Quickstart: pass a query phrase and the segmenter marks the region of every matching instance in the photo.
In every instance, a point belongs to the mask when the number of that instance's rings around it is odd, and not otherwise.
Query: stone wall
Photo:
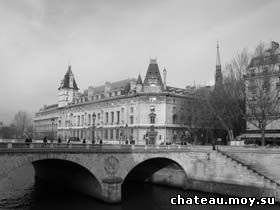
[[[257,148],[235,147],[231,147],[226,146],[218,148],[222,151],[236,159],[241,161],[250,166],[259,172],[267,176],[280,184],[280,148]]]
[[[188,189],[221,194],[231,196],[248,196],[260,198],[263,197],[275,197],[278,202],[280,201],[280,189],[278,185],[261,176],[243,165],[239,164],[236,162],[218,152],[212,151],[205,155],[205,158],[202,154],[199,158],[196,154],[191,158],[190,162],[194,162],[191,166],[193,167],[186,171],[169,168],[164,168],[157,172],[148,180],[156,184],[160,184]],[[270,152],[264,151],[255,151],[251,153],[249,149],[244,149],[243,153],[236,148],[232,149],[229,147],[224,147],[229,153],[237,155],[241,158],[247,159],[248,164],[258,163],[267,174],[273,174],[275,179],[279,178],[280,167],[279,163],[280,153],[271,151]]]

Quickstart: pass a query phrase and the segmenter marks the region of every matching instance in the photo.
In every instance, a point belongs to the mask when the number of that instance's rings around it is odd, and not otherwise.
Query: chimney
[[[157,64],[157,58],[154,59],[150,58],[150,64]]]
[[[164,67],[163,72],[163,78],[164,82],[163,80],[164,86],[164,90],[166,90],[166,79],[167,71]]]

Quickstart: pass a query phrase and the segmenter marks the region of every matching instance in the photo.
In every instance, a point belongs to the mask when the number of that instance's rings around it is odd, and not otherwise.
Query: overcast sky
[[[0,121],[11,122],[14,113],[20,109],[35,112],[45,104],[52,104],[57,102],[57,89],[67,69],[68,62],[70,63],[79,88],[83,90],[90,85],[94,86],[101,85],[106,81],[115,81],[127,78],[137,77],[139,72],[144,78],[150,58],[157,57],[160,69],[167,68],[167,84],[179,87],[184,87],[193,83],[208,84],[214,81],[216,43],[219,39],[222,65],[229,61],[236,53],[244,48],[251,50],[261,41],[269,42],[273,40],[280,41],[279,13],[280,1],[275,0],[141,0],[20,0],[0,0],[0,102]]]

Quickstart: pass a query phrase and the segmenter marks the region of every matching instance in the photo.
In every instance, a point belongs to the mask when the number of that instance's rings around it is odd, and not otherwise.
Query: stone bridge
[[[122,187],[127,181],[140,181],[151,180],[157,183],[177,184],[184,188],[220,193],[226,190],[239,195],[241,191],[247,193],[241,188],[245,185],[250,196],[261,196],[265,195],[276,196],[279,194],[278,185],[262,178],[259,174],[253,173],[241,166],[230,160],[222,154],[214,151],[209,147],[164,146],[152,146],[154,147],[135,145],[92,145],[58,144],[47,144],[33,143],[29,144],[17,143],[0,143],[0,179],[6,176],[13,170],[27,164],[33,164],[35,171],[35,175],[40,178],[60,183],[85,194],[95,197],[104,201],[112,203],[121,201]],[[255,194],[252,194],[252,189],[254,189]]]

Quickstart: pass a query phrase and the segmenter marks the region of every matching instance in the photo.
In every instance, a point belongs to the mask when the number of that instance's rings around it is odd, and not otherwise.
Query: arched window
[[[154,124],[155,122],[155,116],[151,116],[150,119],[151,124]]]

